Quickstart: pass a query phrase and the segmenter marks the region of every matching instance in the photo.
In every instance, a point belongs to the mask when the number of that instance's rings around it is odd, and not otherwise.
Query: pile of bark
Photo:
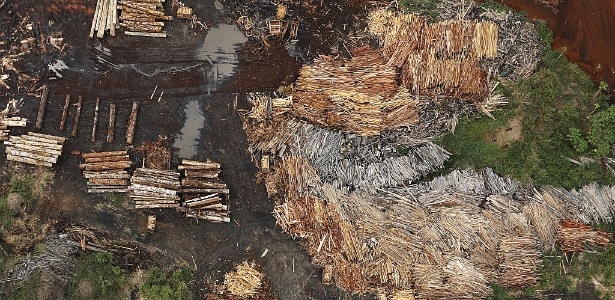
[[[16,136],[9,136],[8,141],[4,141],[6,148],[7,160],[48,167],[52,167],[57,161],[62,152],[65,138],[51,135],[30,132],[26,135]]]
[[[581,252],[588,246],[607,247],[610,243],[612,234],[602,230],[598,230],[594,229],[590,226],[571,220],[565,220],[560,223],[560,231],[558,235],[557,243],[560,245],[560,249],[565,252]]]
[[[137,168],[134,173],[130,181],[129,195],[135,203],[135,208],[174,208],[179,207],[180,197],[178,190],[180,189],[180,173],[170,170],[160,170],[145,168]]]
[[[382,10],[376,10],[370,14],[368,22],[370,32],[380,39],[384,55],[389,58],[387,65],[401,70],[401,84],[416,94],[430,94],[434,93],[454,96],[478,102],[482,101],[489,94],[490,88],[487,83],[487,74],[479,68],[478,60],[482,58],[493,58],[497,56],[498,34],[498,26],[491,22],[480,22],[464,20],[450,20],[429,24],[419,16]]]
[[[207,161],[204,162],[184,159],[178,169],[185,175],[181,181],[181,189],[184,199],[181,211],[185,212],[187,217],[199,219],[213,222],[230,223],[230,215],[228,203],[228,197],[229,191],[225,183],[223,183],[219,177],[221,164],[215,162]]]
[[[85,163],[80,164],[80,168],[83,169],[83,175],[87,181],[87,193],[99,193],[116,192],[123,193],[128,191],[128,188],[130,175],[127,170],[131,167],[131,159],[126,150],[120,151],[97,152],[89,153],[81,153]]]
[[[119,26],[125,29],[125,35],[132,35],[154,37],[166,37],[166,32],[162,30],[165,24],[164,21],[172,20],[172,16],[165,15],[164,9],[162,4],[163,0],[121,0],[118,7],[121,11],[119,18],[120,21]]]

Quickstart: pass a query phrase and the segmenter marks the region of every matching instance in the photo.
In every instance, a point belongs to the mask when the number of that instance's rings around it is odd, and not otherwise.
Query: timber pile
[[[121,0],[118,7],[121,11],[119,18],[120,21],[119,26],[125,29],[125,34],[130,35],[154,37],[166,37],[166,32],[163,31],[164,21],[172,20],[172,16],[165,15],[164,9],[162,3],[165,0]]]
[[[6,146],[7,160],[48,167],[52,167],[57,161],[62,152],[65,138],[56,136],[30,132],[26,135],[16,136],[10,136],[9,139],[3,142]]]
[[[559,244],[562,251],[567,252],[581,252],[588,246],[595,246],[604,247],[609,246],[612,234],[601,230],[595,230],[590,226],[577,222],[569,220],[565,220],[560,223],[560,231],[558,235],[557,243]]]
[[[416,15],[391,12],[386,10],[376,10],[370,14],[368,22],[370,32],[380,39],[384,55],[389,58],[387,65],[402,69],[401,78],[402,85],[417,94],[429,94],[433,93],[449,95],[480,102],[489,94],[489,88],[486,82],[486,73],[479,68],[478,60],[482,58],[493,58],[497,56],[498,34],[498,26],[491,22],[480,22],[464,20],[450,20],[429,24]]]
[[[537,246],[537,240],[527,233],[525,236],[511,236],[502,238],[498,251],[500,255],[500,260],[499,271],[503,280],[501,281],[504,286],[509,287],[522,287],[531,286],[537,284],[539,280],[536,270],[540,262],[540,257],[541,253]]]
[[[9,127],[25,127],[27,124],[27,119],[19,117],[5,117],[0,119],[0,141],[8,141],[9,139],[10,131]]]
[[[185,175],[181,182],[181,191],[184,197],[183,209],[181,211],[185,212],[187,217],[199,219],[213,222],[226,223],[230,222],[230,215],[228,203],[228,197],[229,191],[225,183],[219,179],[220,167],[219,163],[209,161],[203,162],[184,159],[178,169]]]
[[[128,191],[129,180],[130,176],[127,169],[131,167],[131,159],[126,149],[119,151],[98,152],[86,153],[82,153],[82,157],[85,163],[79,165],[83,171],[83,175],[87,181],[87,193],[100,193],[115,192],[124,193]]]
[[[90,31],[90,38],[93,38],[96,31],[96,38],[104,38],[105,31],[108,30],[111,36],[115,36],[116,31],[119,27],[119,20],[117,11],[118,7],[118,0],[98,0]]]
[[[180,188],[180,174],[172,170],[160,170],[145,168],[137,168],[130,180],[129,196],[135,201],[135,208],[174,208],[179,207],[180,197],[178,191]]]

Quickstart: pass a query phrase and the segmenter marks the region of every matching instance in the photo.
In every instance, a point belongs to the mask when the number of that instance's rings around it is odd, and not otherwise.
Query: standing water
[[[200,139],[202,131],[206,131],[208,128],[206,121],[205,115],[201,109],[200,105],[201,101],[195,99],[187,103],[184,110],[184,113],[186,117],[184,125],[180,132],[180,135],[175,139],[174,146],[179,149],[177,153],[179,158],[193,159],[197,154],[197,150],[198,140]]]

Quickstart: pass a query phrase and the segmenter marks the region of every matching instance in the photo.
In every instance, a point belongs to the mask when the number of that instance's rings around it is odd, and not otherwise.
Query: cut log
[[[83,158],[106,157],[109,156],[115,156],[126,155],[127,153],[126,149],[122,151],[115,151],[99,152],[83,153],[81,154]]]
[[[178,205],[176,204],[178,203],[171,199],[158,199],[147,197],[144,198],[140,197],[134,197],[133,200],[137,205],[142,204],[169,204]]]
[[[164,12],[163,11],[159,11],[152,9],[143,8],[138,5],[132,4],[133,3],[122,2],[121,5],[121,9],[123,10],[134,11],[134,10],[142,12],[146,14],[152,15],[155,16],[164,16]],[[131,8],[129,9],[126,8]]]
[[[96,100],[95,113],[94,112],[93,126],[91,136],[91,142],[95,142],[96,138],[96,132],[98,119],[99,113],[99,108],[100,98],[97,98]]]
[[[98,187],[96,188],[92,186],[93,187],[89,187],[87,190],[88,193],[124,193],[128,192],[128,188],[108,187]]]
[[[178,191],[184,193],[203,194],[217,193],[224,194],[229,194],[229,190],[227,189],[219,189],[201,188],[183,188]]]
[[[110,10],[111,8],[110,19],[110,34],[111,36],[115,36],[116,34],[115,30],[116,26],[115,22],[117,17],[117,0],[111,0],[111,5]]]
[[[221,170],[202,170],[204,171],[198,170],[185,170],[185,177],[188,178],[197,178],[214,179],[218,178],[220,171]]]
[[[213,222],[226,223],[230,223],[230,217],[215,216],[207,215],[203,215],[196,213],[186,213],[186,217],[199,219]]]
[[[22,151],[12,148],[6,148],[6,153],[11,155],[16,156],[33,159],[38,161],[51,163],[53,164],[57,162],[57,157],[53,157],[35,154],[30,152]]]
[[[183,179],[181,185],[182,183],[182,187],[206,188],[209,189],[226,189],[227,187],[228,186],[224,183],[214,182],[207,182],[198,180],[188,179]]]
[[[222,201],[223,200],[219,197],[215,197],[211,198],[198,201],[196,201],[186,202],[186,206],[190,208],[194,208],[198,207],[205,206],[218,203]]]
[[[70,94],[66,95],[66,96],[61,118],[59,128],[60,131],[63,131],[65,127],[65,124],[67,117],[68,110],[70,102]],[[105,1],[103,0],[98,0],[101,1]]]
[[[9,139],[10,144],[19,145],[17,144],[26,145],[37,146],[37,147],[55,150],[60,151],[62,151],[62,145],[52,144],[47,143],[43,142],[31,141],[32,140],[19,139],[21,138],[11,136]]]
[[[88,181],[89,184],[110,185],[108,186],[127,186],[130,184],[129,183],[127,179],[120,179],[100,178],[90,178]]]
[[[62,146],[63,142],[59,141],[57,139],[49,138],[48,136],[32,135],[28,135],[30,134],[26,135],[23,135],[16,137],[20,140],[24,140],[49,144],[49,145]]]
[[[103,38],[104,36],[106,26],[110,0],[103,0],[103,4],[101,12],[101,19],[99,22],[97,32],[97,38]]]
[[[95,172],[91,172],[88,171],[84,172],[84,178],[89,179],[99,178],[102,179],[130,179],[130,174],[126,173],[121,173],[113,172],[115,173]]]
[[[72,136],[75,137],[77,136],[81,110],[82,104],[82,97],[80,94],[79,99],[76,105],[77,108],[74,120],[72,131]]]
[[[141,190],[143,191],[156,193],[167,196],[176,196],[178,191],[169,189],[150,186],[146,185],[138,184],[131,184],[131,190]]]
[[[39,161],[34,159],[24,157],[16,156],[9,154],[7,154],[7,160],[12,161],[20,162],[30,164],[48,167],[53,167],[52,163]]]
[[[7,149],[11,148],[16,150],[19,151],[28,152],[39,155],[43,156],[52,157],[58,157],[61,155],[61,151],[43,148],[27,145],[15,144],[17,145],[12,145],[9,143],[7,143]]]
[[[15,127],[26,127],[27,125],[27,120],[28,119],[16,117],[18,118],[11,118],[5,119],[0,121],[0,126]]]
[[[195,210],[200,211],[206,210],[221,211],[228,211],[228,206],[220,203],[214,203],[216,204],[212,204],[203,206],[194,206],[189,208]]]
[[[175,178],[179,178],[181,174],[180,173],[169,170],[159,170],[147,168],[138,168],[135,170],[135,174],[149,174],[164,175]]]
[[[221,165],[220,163],[212,162],[209,161],[205,162],[190,160],[186,159],[182,159],[182,165],[196,166],[200,166],[205,167],[202,169],[220,169]]]
[[[148,215],[147,229],[146,227],[147,232],[152,233],[155,231],[156,220],[156,216],[154,215],[150,215],[149,217]]]
[[[131,166],[131,162],[108,162],[106,163],[87,163],[81,164],[79,165],[80,169],[84,169],[88,171],[102,171],[116,169],[121,169],[128,168]]]
[[[107,140],[108,143],[112,143],[113,142],[113,138],[115,125],[115,104],[110,104],[109,119],[108,127]]]
[[[179,182],[176,184],[165,182],[151,182],[151,181],[135,179],[133,178],[131,181],[132,184],[140,184],[149,186],[162,188],[169,189],[179,189],[180,187]]]
[[[132,110],[129,118],[128,127],[126,135],[127,144],[132,145],[133,143],[134,137],[134,133],[136,125],[137,118],[139,106],[139,102],[133,102]]]
[[[50,140],[55,140],[59,142],[60,143],[64,143],[66,138],[57,136],[51,135],[38,133],[32,132],[28,132],[28,135],[31,136],[43,138]]]
[[[38,112],[37,116],[37,120],[35,126],[35,128],[40,129],[42,128],[43,121],[48,94],[48,89],[46,85],[42,87],[42,89]]]
[[[126,31],[124,31],[125,36],[126,35],[133,36],[155,37],[166,38],[166,32],[158,32],[154,33],[146,32]]]
[[[102,0],[97,0],[97,2],[95,12],[92,23],[89,36],[92,38],[94,37],[94,34],[98,24],[98,20],[100,15],[100,11],[102,7]]]
[[[147,208],[174,208],[178,206],[178,204],[139,204],[134,206],[138,209]]]
[[[106,162],[115,162],[126,161],[130,161],[129,155],[121,155],[117,156],[111,156],[97,157],[93,157],[85,158],[85,163],[89,163]]]

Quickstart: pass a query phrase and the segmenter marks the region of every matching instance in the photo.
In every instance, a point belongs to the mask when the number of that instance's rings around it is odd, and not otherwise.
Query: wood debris
[[[124,193],[128,191],[130,175],[127,170],[131,167],[131,160],[129,154],[125,149],[120,151],[95,152],[87,153],[82,153],[82,157],[84,161],[80,166],[83,171],[83,175],[87,182],[87,193],[102,193],[113,192]]]
[[[246,298],[257,294],[261,286],[264,275],[255,269],[255,264],[244,261],[233,270],[225,275],[224,286],[225,290],[229,292],[231,295]]]
[[[154,215],[150,215],[149,217],[148,215],[147,228],[147,232],[152,233],[155,231],[156,220],[156,216]]]
[[[164,135],[160,135],[157,141],[146,141],[141,145],[135,148],[135,151],[141,153],[144,162],[143,165],[148,168],[153,169],[163,170],[167,170],[171,168],[171,152],[168,145],[169,141],[168,137]]]
[[[557,242],[563,252],[581,252],[588,246],[607,247],[610,243],[612,234],[602,230],[598,230],[594,229],[590,226],[570,220],[564,220],[560,222],[560,232],[558,233]]]
[[[164,9],[162,3],[163,1],[158,0],[154,1],[144,0],[120,0],[118,8],[121,12],[119,19],[119,27],[125,29],[125,34],[130,35],[156,37],[166,37],[166,32],[163,31],[164,21],[172,20],[172,16],[165,15]]]
[[[26,135],[16,136],[9,136],[9,139],[3,142],[6,146],[7,160],[48,167],[52,167],[57,161],[62,152],[65,138],[51,135],[30,132]]]
[[[178,192],[180,188],[180,173],[170,170],[160,170],[145,168],[137,168],[130,180],[129,195],[135,203],[135,208],[174,208],[179,207],[180,196]]]
[[[192,8],[184,6],[183,7],[179,7],[177,10],[177,18],[190,19],[191,21],[193,14]]]
[[[209,161],[204,162],[184,159],[178,169],[185,175],[181,181],[181,189],[184,199],[181,211],[186,213],[186,217],[214,222],[223,223],[230,223],[230,216],[228,197],[229,191],[225,183],[222,182],[219,177],[220,169],[220,164],[215,162]]]

